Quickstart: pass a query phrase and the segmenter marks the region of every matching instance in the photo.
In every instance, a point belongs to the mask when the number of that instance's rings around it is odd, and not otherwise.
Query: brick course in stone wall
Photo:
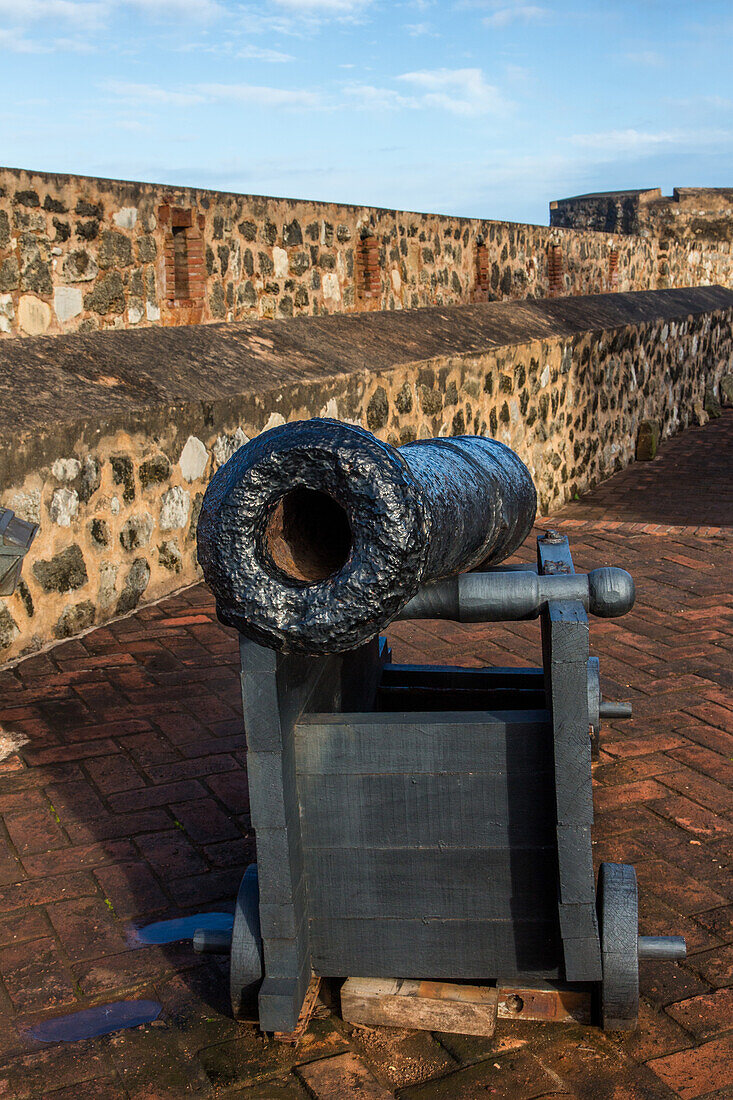
[[[12,341],[5,343],[5,371],[0,380],[0,504],[41,525],[39,534],[24,564],[22,582],[14,596],[0,602],[0,654],[11,659],[111,618],[198,580],[194,534],[202,496],[213,471],[250,437],[285,421],[324,415],[361,424],[393,444],[440,435],[488,434],[510,445],[528,465],[536,483],[542,513],[568,500],[632,461],[639,421],[656,417],[666,437],[690,423],[693,406],[733,363],[733,291],[714,288],[425,310],[297,320],[288,325],[264,322]],[[38,395],[34,403],[23,404],[23,393]]]
[[[262,318],[268,319],[425,306],[714,284],[733,285],[733,259],[728,246],[712,250],[682,243],[661,247],[656,239],[401,211],[214,192],[204,190],[0,169],[0,336],[34,335]]]

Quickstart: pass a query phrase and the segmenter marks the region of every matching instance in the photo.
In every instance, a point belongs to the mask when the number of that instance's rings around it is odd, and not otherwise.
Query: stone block
[[[641,422],[638,432],[636,446],[636,461],[645,461],[654,459],[657,453],[661,434],[660,424],[658,420],[647,419]]]
[[[19,326],[26,335],[40,335],[46,332],[51,322],[51,310],[49,305],[45,302],[31,294],[25,294],[20,297],[17,314]]]
[[[706,387],[703,407],[709,418],[719,418],[722,414],[721,405],[717,394],[715,385],[711,383]]]
[[[60,323],[64,323],[79,315],[82,311],[83,305],[81,288],[63,286],[54,288],[54,310]]]
[[[724,407],[733,407],[733,373],[727,373],[721,378],[719,390],[721,402]]]

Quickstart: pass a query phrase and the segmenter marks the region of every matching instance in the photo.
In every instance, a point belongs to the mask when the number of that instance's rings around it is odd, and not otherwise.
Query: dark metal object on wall
[[[0,508],[0,596],[12,595],[20,577],[23,560],[39,529],[38,525],[18,518],[11,509]]]
[[[198,528],[198,554],[205,578],[215,595],[219,619],[262,645],[282,651],[312,655],[344,652],[364,644],[398,615],[422,584],[506,559],[525,540],[533,524],[537,497],[528,469],[512,451],[493,439],[468,436],[417,441],[395,449],[361,428],[325,418],[284,425],[264,433],[237,451],[212,479],[204,497]]]

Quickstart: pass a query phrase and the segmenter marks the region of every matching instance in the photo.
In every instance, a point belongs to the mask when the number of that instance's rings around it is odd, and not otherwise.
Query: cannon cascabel
[[[219,619],[262,645],[289,652],[317,655],[347,651],[366,642],[392,621],[423,583],[503,560],[526,539],[535,518],[536,494],[528,469],[510,449],[490,438],[468,436],[417,441],[395,449],[361,428],[325,418],[286,424],[261,434],[236,452],[214,475],[205,493],[198,525],[198,559],[215,597]]]

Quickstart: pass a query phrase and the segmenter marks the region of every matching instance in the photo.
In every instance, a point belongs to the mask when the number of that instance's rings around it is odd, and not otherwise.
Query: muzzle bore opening
[[[302,583],[311,584],[324,580],[341,570],[348,560],[352,544],[352,535],[347,513],[335,499],[326,493],[299,485],[279,499],[270,514],[264,533],[264,544],[267,552],[276,566],[289,577]]]

